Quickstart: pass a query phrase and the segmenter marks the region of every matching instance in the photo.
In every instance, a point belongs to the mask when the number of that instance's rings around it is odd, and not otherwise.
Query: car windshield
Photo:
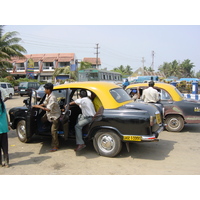
[[[110,90],[110,92],[114,99],[119,103],[120,103],[131,100],[130,96],[128,95],[126,91],[121,88],[118,88]]]
[[[44,85],[45,84],[41,85],[38,89],[38,90],[43,91],[45,90]]]
[[[19,87],[23,87],[24,88],[28,87],[28,82],[21,82],[19,85]]]

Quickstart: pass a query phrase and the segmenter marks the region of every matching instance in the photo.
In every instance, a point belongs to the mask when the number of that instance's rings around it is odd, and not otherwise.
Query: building
[[[87,58],[83,58],[83,62],[86,62],[91,63],[91,67],[94,68],[100,68],[101,64],[101,62],[100,58],[98,58],[98,62],[97,64],[97,59],[96,58],[92,58],[86,57]]]
[[[76,64],[76,58],[74,53],[52,53],[48,54],[35,54],[25,55],[25,58],[21,59],[14,56],[10,62],[13,64],[13,68],[7,69],[8,72],[16,77],[16,79],[21,78],[29,77],[30,76],[31,78],[38,79],[38,81],[43,81],[52,82],[53,80],[52,76],[55,69],[60,67],[73,66]],[[31,58],[34,63],[34,65],[30,70],[29,64]]]

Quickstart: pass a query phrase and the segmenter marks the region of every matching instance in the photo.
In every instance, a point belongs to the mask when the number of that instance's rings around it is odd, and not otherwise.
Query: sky
[[[96,57],[96,44],[99,44],[99,57],[102,63],[101,67],[110,70],[121,65],[125,66],[130,65],[134,71],[143,66],[142,59],[144,56],[144,66],[148,67],[152,66],[152,62],[154,61],[154,69],[156,70],[165,62],[171,62],[175,60],[182,62],[188,58],[195,66],[195,72],[200,71],[200,25],[7,25],[3,28],[5,32],[12,31],[17,31],[22,40],[21,44],[26,48],[27,54],[52,53],[75,53],[77,59],[82,59],[85,57]],[[154,59],[152,53],[154,50]]]

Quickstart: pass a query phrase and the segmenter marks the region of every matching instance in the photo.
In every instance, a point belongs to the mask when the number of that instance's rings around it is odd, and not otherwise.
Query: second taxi
[[[182,130],[185,124],[193,124],[200,123],[200,101],[193,100],[189,99],[185,99],[178,89],[172,85],[165,83],[155,83],[154,88],[157,89],[160,95],[160,103],[163,105],[164,109],[164,122],[166,125],[166,130],[174,132],[178,132]],[[138,94],[138,96],[141,96],[144,89],[148,88],[148,84],[146,83],[141,83],[137,84],[132,84],[127,87],[126,90],[129,95],[132,90],[137,90]]]

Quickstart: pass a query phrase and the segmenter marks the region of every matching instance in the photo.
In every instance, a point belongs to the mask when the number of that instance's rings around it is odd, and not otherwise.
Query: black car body
[[[85,89],[89,92],[93,92],[98,96],[102,103],[102,107],[97,112],[92,122],[83,128],[83,138],[86,140],[93,140],[95,150],[101,155],[111,157],[116,156],[120,151],[122,146],[122,142],[128,143],[131,142],[137,142],[158,141],[157,137],[163,129],[160,113],[156,106],[143,103],[134,103],[123,89],[116,85],[111,83],[103,83],[97,82],[89,83],[86,82],[82,83],[75,83],[64,85],[54,87],[54,93],[58,100],[61,109],[71,101],[78,97],[78,93],[81,89]],[[51,123],[47,124],[45,129],[41,122],[41,118],[45,112],[31,106],[33,103],[30,98],[25,100],[26,106],[13,108],[9,111],[11,127],[17,130],[17,134],[21,142],[28,142],[31,138],[33,134],[39,135],[44,134],[50,135],[50,131]],[[73,105],[64,110],[64,111],[60,118],[60,125],[58,133],[63,134],[65,138],[75,138],[75,131],[74,127],[76,123],[78,116],[81,112],[80,106]],[[40,105],[43,102],[44,98],[40,101]],[[115,96],[112,94],[116,93]]]

